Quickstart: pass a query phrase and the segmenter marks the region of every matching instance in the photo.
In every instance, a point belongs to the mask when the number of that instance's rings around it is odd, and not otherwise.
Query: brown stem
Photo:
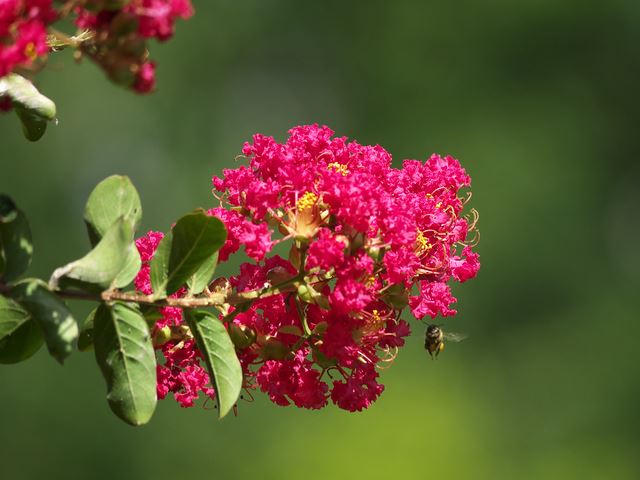
[[[301,279],[298,275],[280,284],[270,287],[227,295],[220,293],[210,293],[205,296],[195,297],[154,299],[152,295],[147,295],[135,292],[124,292],[117,290],[107,290],[96,294],[71,290],[52,290],[52,292],[61,298],[75,300],[84,300],[102,302],[124,301],[159,307],[164,307],[168,306],[180,308],[211,307],[221,306],[226,304],[237,306],[249,304],[258,299],[268,297],[279,294],[291,284]],[[0,294],[9,294],[11,290],[10,286],[0,280]]]

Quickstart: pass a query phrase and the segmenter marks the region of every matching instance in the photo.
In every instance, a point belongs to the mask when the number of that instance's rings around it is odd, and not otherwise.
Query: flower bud
[[[229,334],[232,341],[237,350],[241,350],[245,349],[255,343],[256,338],[256,334],[254,330],[250,327],[244,325],[240,325],[233,323],[229,323]]]
[[[337,365],[336,359],[330,358],[323,353],[315,345],[312,349],[312,358],[320,367],[324,369],[332,367]],[[316,345],[320,345],[323,343],[320,341]]]
[[[272,285],[277,285],[285,282],[292,277],[291,273],[282,266],[276,266],[268,271],[266,276],[269,281]]]
[[[130,13],[120,12],[113,19],[109,27],[110,29],[110,33],[115,36],[118,37],[130,34],[136,32],[138,28],[138,20],[136,16]]]
[[[330,306],[328,298],[323,295],[319,292],[315,290],[312,286],[305,284],[299,285],[297,290],[298,296],[303,302],[317,305],[325,310],[329,310]]]
[[[285,359],[290,352],[290,349],[282,342],[271,336],[266,336],[260,352],[261,357],[265,360],[280,360]]]
[[[409,293],[403,285],[399,284],[395,284],[388,288],[382,298],[382,300],[394,309],[401,310],[407,306],[409,302]]]
[[[155,333],[153,337],[153,344],[156,346],[161,346],[167,343],[172,337],[172,331],[169,326],[165,326],[165,327],[158,329]]]

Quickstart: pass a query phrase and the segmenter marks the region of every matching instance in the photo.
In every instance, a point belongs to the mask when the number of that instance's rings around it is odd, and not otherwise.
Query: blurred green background
[[[145,210],[143,229],[166,230],[177,217],[197,206],[212,207],[210,176],[233,164],[243,142],[259,131],[282,140],[293,125],[320,122],[364,144],[382,144],[397,161],[439,153],[457,156],[473,177],[473,206],[480,211],[482,269],[477,279],[457,288],[459,316],[446,322],[447,327],[471,335],[464,343],[453,345],[435,362],[422,349],[423,325],[414,322],[414,334],[390,370],[383,371],[384,394],[370,410],[354,415],[331,407],[319,412],[277,407],[257,393],[255,404],[241,403],[238,416],[217,421],[215,411],[179,408],[172,399],[161,403],[151,424],[134,430],[113,417],[105,401],[105,387],[91,353],[73,355],[62,369],[43,351],[19,366],[0,366],[0,478],[130,479],[216,478],[226,479],[427,478],[474,479],[640,479],[638,272],[640,268],[638,125],[640,110],[640,3],[632,1],[582,2],[544,0],[428,2],[228,1],[195,2],[197,16],[178,25],[177,34],[168,44],[151,46],[158,63],[158,92],[143,98],[113,86],[93,64],[74,65],[68,53],[54,55],[38,86],[58,103],[59,121],[36,145],[23,140],[14,115],[0,116],[0,190],[11,194],[31,220],[37,250],[30,274],[44,277],[89,247],[81,219],[85,200],[95,183],[112,173],[128,174],[140,190]],[[87,306],[73,305],[80,316]]]

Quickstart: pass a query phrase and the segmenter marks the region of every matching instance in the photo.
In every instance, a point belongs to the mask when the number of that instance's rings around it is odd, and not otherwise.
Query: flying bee
[[[467,335],[451,332],[444,332],[439,325],[433,324],[429,324],[425,332],[425,349],[428,351],[432,358],[437,358],[438,354],[445,349],[445,341],[459,342],[465,339]]]

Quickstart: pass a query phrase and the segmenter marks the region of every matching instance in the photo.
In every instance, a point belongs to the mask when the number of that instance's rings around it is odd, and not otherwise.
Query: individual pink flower
[[[369,407],[379,396],[383,391],[385,387],[377,382],[378,374],[375,370],[374,366],[370,364],[366,364],[354,369],[351,374],[343,381],[334,381],[331,396],[333,402],[341,408],[352,412],[361,411]]]
[[[451,260],[451,266],[452,276],[461,283],[466,281],[475,277],[480,267],[479,259],[479,255],[472,251],[470,247],[466,246],[463,250],[462,255],[463,253],[464,258],[454,257]]]
[[[307,353],[301,350],[290,360],[269,360],[260,368],[257,374],[257,381],[262,391],[266,392],[274,403],[283,406],[287,406],[292,402],[300,408],[317,409],[326,406],[328,385],[320,380],[320,372],[311,368],[313,363],[305,358]]]
[[[134,89],[139,93],[148,93],[154,90],[155,86],[155,69],[156,65],[154,61],[149,61],[144,63],[140,66],[135,78]]]
[[[409,302],[413,315],[417,318],[422,318],[427,315],[434,319],[439,314],[445,317],[455,315],[456,311],[448,307],[457,301],[451,294],[450,288],[446,283],[436,282],[420,281],[420,295],[416,296],[410,297]]]
[[[338,267],[344,262],[344,251],[346,247],[345,242],[332,234],[330,230],[326,228],[319,229],[317,238],[310,246],[308,252],[306,266],[308,270],[317,267],[323,270],[327,271],[334,267]]]
[[[227,239],[224,245],[219,252],[219,262],[225,261],[243,245],[248,256],[256,260],[262,260],[267,253],[271,250],[273,243],[271,240],[271,232],[266,223],[255,224],[247,220],[244,216],[237,212],[220,208],[210,209],[208,214],[218,217],[225,225],[227,232]]]
[[[131,0],[122,11],[132,14],[136,16],[139,24],[138,30],[141,36],[148,38],[155,37],[161,41],[165,41],[173,36],[174,30],[174,23],[178,18],[187,19],[193,15],[193,8],[190,0]]]

